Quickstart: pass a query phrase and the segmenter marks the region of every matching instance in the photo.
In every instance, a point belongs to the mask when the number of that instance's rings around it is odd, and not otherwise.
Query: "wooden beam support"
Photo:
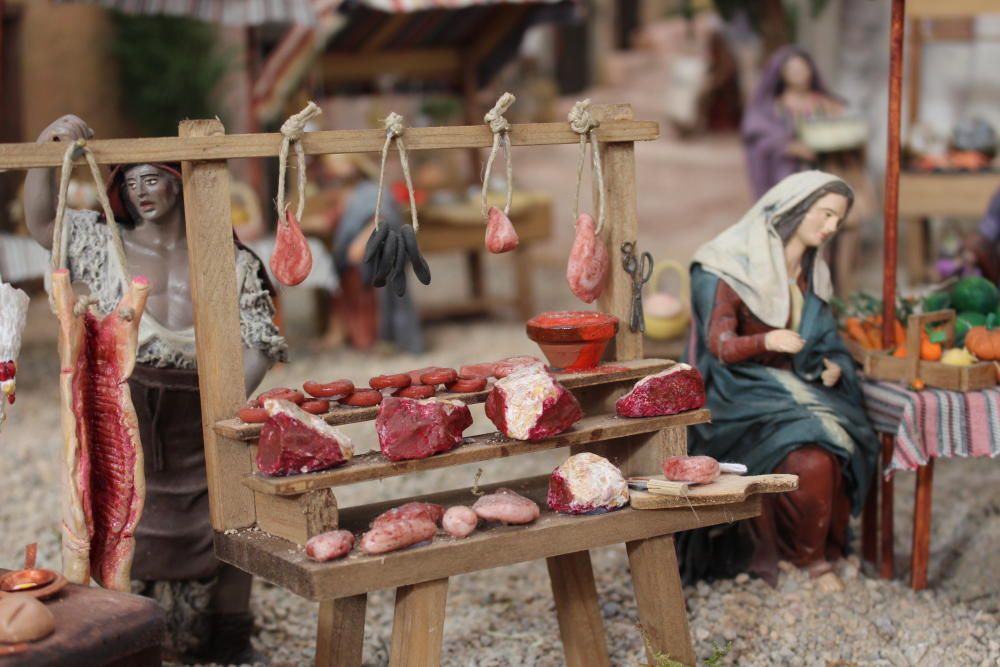
[[[440,664],[448,585],[448,578],[397,587],[389,667],[426,667]]]
[[[362,664],[367,593],[354,596],[320,602],[315,665],[319,667],[357,667]]]
[[[319,60],[323,85],[327,87],[334,87],[341,84],[367,82],[384,75],[395,75],[403,79],[410,79],[456,81],[461,73],[463,58],[457,50],[444,48],[400,51],[381,51],[362,55],[332,52],[322,55]]]
[[[252,525],[256,519],[253,493],[239,482],[241,477],[252,472],[251,450],[241,443],[218,434],[213,427],[216,422],[230,415],[246,400],[237,288],[235,256],[230,220],[230,175],[225,161],[182,162],[184,211],[189,254],[189,269],[197,344],[196,348],[211,521],[213,528],[220,531]],[[224,128],[219,119],[184,121],[180,124],[180,141],[195,140],[216,141],[224,137]]]
[[[320,489],[293,496],[280,496],[263,493],[255,493],[257,523],[260,528],[272,534],[289,540],[297,544],[304,545],[309,537],[338,528],[339,513],[336,498],[331,489]]]
[[[88,143],[97,162],[104,164],[223,160],[255,157],[276,158],[283,138],[279,133],[255,134],[169,137],[95,140]],[[492,147],[493,134],[484,123],[471,126],[406,128],[406,150],[435,150]],[[306,155],[380,152],[386,138],[383,130],[341,130],[309,132],[302,137],[302,146]],[[58,142],[40,143],[0,144],[0,169],[21,169],[62,166],[64,148]],[[512,146],[534,146],[578,143],[578,137],[566,123],[534,123],[513,125],[510,135]],[[604,123],[598,131],[598,139],[603,142],[627,142],[656,140],[659,136],[659,125],[653,121],[621,121]],[[213,121],[185,121],[185,123],[209,123]]]
[[[579,551],[546,559],[555,603],[562,643],[564,648],[565,664],[571,667],[610,667],[605,631],[600,611],[589,551]]]

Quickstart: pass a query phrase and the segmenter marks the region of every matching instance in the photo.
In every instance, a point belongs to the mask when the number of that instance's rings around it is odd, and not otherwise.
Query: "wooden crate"
[[[955,313],[952,309],[910,316],[907,325],[907,355],[903,358],[894,357],[887,351],[866,349],[854,341],[846,341],[851,355],[860,365],[865,375],[870,379],[904,382],[908,385],[919,379],[928,387],[965,392],[983,390],[997,385],[997,367],[992,363],[981,362],[970,366],[956,366],[935,362],[920,360],[919,354],[921,331],[926,325],[944,323],[946,336],[945,349],[953,346],[955,338]]]

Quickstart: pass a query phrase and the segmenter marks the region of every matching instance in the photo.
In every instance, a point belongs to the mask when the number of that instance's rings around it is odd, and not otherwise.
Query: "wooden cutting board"
[[[630,501],[632,508],[642,510],[666,509],[735,503],[743,502],[751,495],[765,493],[779,493],[796,490],[798,486],[798,475],[778,474],[751,476],[724,474],[714,482],[704,485],[690,486],[686,496],[673,496],[659,495],[630,488]],[[662,475],[651,479],[663,479]]]

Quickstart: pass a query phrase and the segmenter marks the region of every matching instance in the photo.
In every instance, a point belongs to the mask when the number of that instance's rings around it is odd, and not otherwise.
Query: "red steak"
[[[322,418],[305,412],[289,401],[268,399],[263,403],[269,415],[261,431],[256,459],[258,467],[265,474],[279,476],[317,471],[343,464],[353,456],[353,443],[347,436],[325,422]]]
[[[670,368],[654,375],[650,375],[638,381],[631,391],[616,401],[616,413],[622,417],[644,417],[670,415],[703,407],[706,399],[703,379],[698,370],[686,364],[676,364]]]
[[[91,576],[108,589],[130,591],[130,574],[135,545],[133,532],[140,519],[145,495],[142,452],[136,416],[127,381],[134,367],[139,325],[150,286],[145,278],[136,278],[113,312],[100,319],[91,309],[75,310],[76,302],[67,270],[59,270],[53,276],[53,296],[59,324],[59,353],[61,365],[60,402],[65,449],[64,460],[68,467],[64,476],[63,519],[63,567],[65,576],[74,583],[87,584]]]
[[[550,509],[562,513],[579,514],[601,510],[611,510],[620,508],[629,502],[628,486],[620,470],[604,458],[587,452],[574,455],[553,471],[550,478],[547,496],[547,503]]]
[[[583,417],[583,412],[575,397],[541,366],[534,365],[522,368],[498,381],[487,396],[485,407],[487,415],[503,435],[520,440],[541,440],[563,432]]]
[[[375,428],[383,455],[391,461],[425,458],[452,449],[462,442],[464,430],[473,424],[473,420],[469,408],[461,401],[433,398],[421,400],[407,398],[387,397],[380,404],[375,424]]]

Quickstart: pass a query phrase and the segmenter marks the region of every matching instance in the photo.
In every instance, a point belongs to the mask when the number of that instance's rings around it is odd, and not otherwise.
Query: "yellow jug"
[[[653,339],[664,340],[674,339],[683,335],[690,320],[689,295],[689,276],[686,267],[674,260],[662,260],[655,264],[650,283],[656,290],[665,271],[674,271],[680,277],[680,298],[665,292],[653,292],[647,298],[644,307],[645,335]]]

